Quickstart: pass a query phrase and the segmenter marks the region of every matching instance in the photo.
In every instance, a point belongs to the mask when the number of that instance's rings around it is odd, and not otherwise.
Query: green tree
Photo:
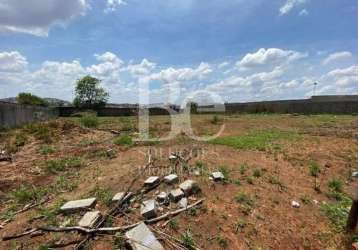
[[[109,95],[100,85],[101,81],[98,79],[88,75],[76,81],[76,90],[75,88],[76,95],[74,101],[74,105],[78,107],[84,107],[91,108],[95,107],[104,106],[108,100]]]
[[[32,105],[44,106],[48,106],[49,105],[47,101],[35,95],[33,95],[30,93],[19,93],[16,99],[19,104]]]

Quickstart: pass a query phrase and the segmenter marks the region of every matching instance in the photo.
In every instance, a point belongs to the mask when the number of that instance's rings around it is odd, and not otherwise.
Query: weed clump
[[[63,158],[51,160],[46,162],[45,166],[46,170],[47,171],[54,174],[60,172],[65,171],[68,169],[78,168],[83,166],[84,164],[84,162],[82,158],[78,157],[71,157],[69,158]]]
[[[133,145],[133,141],[131,137],[128,135],[122,135],[124,136],[119,136],[114,139],[113,142],[114,144],[119,145],[131,146]]]
[[[80,121],[79,119],[81,125],[88,128],[97,128],[99,124],[99,121],[97,116],[93,115],[86,115],[82,117],[81,116]]]
[[[311,176],[315,177],[319,177],[318,176],[321,171],[320,166],[319,167],[318,163],[314,162],[311,162],[309,166],[309,171]]]

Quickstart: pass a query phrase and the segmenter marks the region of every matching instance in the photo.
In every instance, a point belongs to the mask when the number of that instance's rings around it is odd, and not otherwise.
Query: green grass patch
[[[225,145],[230,146],[237,149],[248,150],[258,150],[263,151],[267,149],[273,142],[281,140],[292,140],[298,138],[298,135],[294,132],[290,132],[282,131],[274,129],[269,129],[271,130],[251,131],[246,134],[238,136],[232,136],[214,139],[209,143],[220,145]]]
[[[47,172],[55,174],[59,172],[65,171],[69,169],[78,168],[82,167],[84,164],[84,162],[82,158],[78,157],[71,157],[69,158],[62,158],[51,160],[46,162],[45,167],[45,168]]]
[[[119,136],[114,139],[113,142],[114,144],[119,145],[132,146],[134,144],[132,138],[128,135],[122,135],[124,136]]]
[[[321,171],[321,169],[317,162],[311,162],[309,166],[309,171],[311,176],[315,177],[319,177],[318,176]]]
[[[82,117],[79,120],[81,125],[88,128],[97,128],[99,124],[99,118],[98,120],[97,116],[93,115],[86,115]]]
[[[52,154],[56,152],[56,149],[52,146],[45,144],[47,145],[41,145],[39,151],[42,155],[47,155]]]

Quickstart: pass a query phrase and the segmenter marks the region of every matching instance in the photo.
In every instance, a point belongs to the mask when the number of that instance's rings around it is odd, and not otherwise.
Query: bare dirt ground
[[[193,129],[199,135],[215,134],[223,123],[226,129],[217,141],[207,142],[194,141],[182,134],[167,142],[137,143],[129,141],[115,143],[115,136],[107,130],[121,131],[131,138],[137,137],[136,118],[100,118],[98,129],[83,128],[80,124],[80,119],[75,118],[52,121],[35,128],[31,127],[2,132],[0,139],[0,148],[12,153],[13,162],[0,162],[0,210],[3,227],[0,231],[0,237],[18,234],[40,225],[66,226],[75,225],[82,214],[64,215],[58,212],[58,207],[68,200],[95,196],[99,199],[96,207],[103,213],[109,209],[112,195],[126,189],[138,172],[139,168],[147,163],[149,149],[155,159],[154,167],[141,176],[132,189],[139,189],[146,178],[152,175],[165,176],[172,165],[167,158],[174,151],[191,157],[187,165],[180,165],[178,172],[180,180],[193,179],[198,182],[202,192],[189,198],[189,203],[206,198],[202,206],[180,214],[168,223],[162,221],[152,225],[153,230],[158,230],[186,242],[189,250],[191,243],[201,249],[350,249],[352,244],[358,237],[345,234],[343,228],[350,202],[349,196],[358,186],[358,179],[351,177],[353,171],[358,170],[358,117],[325,115],[313,116],[279,115],[235,115],[216,118],[212,115],[195,115],[192,120]],[[51,249],[59,245],[78,241],[84,237],[76,233],[47,233],[0,242],[0,249]],[[122,235],[112,235],[95,235],[87,245],[87,249],[122,249]],[[106,221],[106,226],[123,226],[142,220],[137,203],[133,203],[125,213]],[[168,134],[170,127],[169,117],[151,117],[151,134],[156,136]],[[215,183],[209,179],[209,173],[219,169],[226,175],[226,183]],[[154,190],[145,195],[153,198],[158,191],[168,191],[173,188],[162,184]],[[16,215],[26,204],[42,204]],[[165,208],[161,213],[176,209],[176,204],[171,204],[169,208]],[[299,208],[291,207],[292,200],[301,204]],[[60,249],[72,249],[76,244],[70,244]],[[194,170],[200,170],[200,175],[194,174]],[[169,250],[173,248],[161,241]]]

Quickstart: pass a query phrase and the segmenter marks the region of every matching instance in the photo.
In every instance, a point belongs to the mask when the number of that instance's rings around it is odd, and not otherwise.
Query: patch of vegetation
[[[52,122],[49,123],[39,122],[37,123],[33,123],[26,125],[24,129],[29,133],[33,135],[36,139],[43,141],[45,143],[50,143],[52,142],[55,135],[54,131],[55,129]]]
[[[179,228],[179,223],[177,219],[173,219],[169,221],[168,224],[169,228],[170,228],[175,231],[177,231]]]
[[[309,205],[307,204],[312,204],[312,198],[310,196],[306,195],[302,196],[300,199],[303,203],[304,204]]]
[[[22,186],[17,189],[13,191],[12,191],[10,195],[12,199],[14,199],[16,203],[21,204],[27,204],[31,202],[36,202],[42,199],[49,191],[49,189],[44,187],[26,186]]]
[[[35,95],[33,95],[30,93],[19,93],[16,99],[19,104],[30,105],[47,106],[50,104],[45,100]]]
[[[89,195],[92,196],[96,196],[99,201],[107,206],[108,206],[111,204],[114,193],[109,189],[107,188],[102,188],[97,186],[92,190],[90,191]]]
[[[98,142],[92,139],[83,139],[79,142],[79,146],[85,147],[90,146],[92,146],[98,144]]]
[[[317,165],[319,164],[315,162],[311,162],[309,166],[309,171],[311,176],[318,177],[318,176],[321,171],[321,169],[319,165]]]
[[[181,235],[181,240],[185,247],[187,247],[189,249],[194,249],[195,245],[195,242],[191,232],[189,231],[191,230],[186,230],[184,234]]]
[[[287,132],[274,129],[269,130],[251,131],[245,135],[237,136],[233,136],[213,139],[210,143],[219,145],[223,145],[230,146],[237,149],[248,150],[258,150],[263,151],[267,149],[270,145],[272,143],[279,140],[292,140],[298,138],[297,134],[293,132]]]
[[[93,115],[88,115],[81,117],[79,120],[81,125],[88,128],[97,128],[99,124],[99,121],[97,116]]]
[[[255,203],[255,199],[248,194],[243,191],[240,191],[235,197],[235,201],[243,206],[245,214],[248,214],[252,209]]]
[[[60,214],[60,209],[61,205],[66,201],[62,200],[57,202],[56,203],[56,204],[50,207],[40,207],[39,210],[39,215],[44,217],[45,220],[47,225],[50,226],[57,226],[59,222],[58,218],[57,220],[57,215]]]
[[[122,135],[124,136],[119,136],[114,139],[113,142],[114,144],[119,145],[132,146],[134,144],[132,138],[128,135]]]
[[[52,154],[56,152],[56,149],[52,146],[45,144],[46,145],[41,145],[39,151],[42,155],[47,155]]]
[[[250,176],[246,178],[246,180],[249,184],[253,185],[254,183],[254,179]]]
[[[61,158],[47,161],[45,165],[45,169],[50,173],[54,173],[53,174],[60,172],[65,171],[69,169],[78,168],[82,167],[84,164],[84,162],[82,158],[78,157],[71,157],[69,158]]]
[[[213,115],[213,116],[210,121],[211,123],[216,125],[217,124],[221,122],[221,120],[218,115]]]
[[[78,184],[76,181],[72,180],[65,176],[59,176],[56,180],[55,184],[53,185],[53,189],[57,190],[56,191],[56,192],[73,191],[76,187],[77,189]]]
[[[341,193],[343,190],[343,183],[340,179],[334,178],[335,179],[331,179],[328,183],[328,186],[331,192],[336,192]]]
[[[240,165],[240,173],[241,175],[245,174],[248,168],[247,164],[244,163]]]
[[[326,215],[331,221],[335,228],[340,231],[344,230],[349,213],[350,208],[352,204],[352,201],[347,195],[341,194],[341,197],[339,201],[324,203],[321,204],[320,208]]]
[[[246,227],[247,223],[244,219],[240,219],[235,223],[234,228],[235,226],[235,231],[238,232],[240,230],[244,229]]]
[[[14,143],[16,147],[21,147],[25,145],[28,140],[28,136],[25,133],[21,132],[19,134],[18,132],[15,136],[15,140]]]
[[[253,172],[253,177],[258,178],[262,176],[263,175],[263,171],[260,169],[255,169]]]
[[[227,249],[229,244],[228,243],[227,239],[225,238],[221,235],[220,234],[217,238],[217,241],[219,245],[221,248],[222,249]]]
[[[228,166],[223,165],[219,167],[218,171],[222,173],[224,176],[225,180],[229,180],[230,179],[229,176],[230,170]]]

